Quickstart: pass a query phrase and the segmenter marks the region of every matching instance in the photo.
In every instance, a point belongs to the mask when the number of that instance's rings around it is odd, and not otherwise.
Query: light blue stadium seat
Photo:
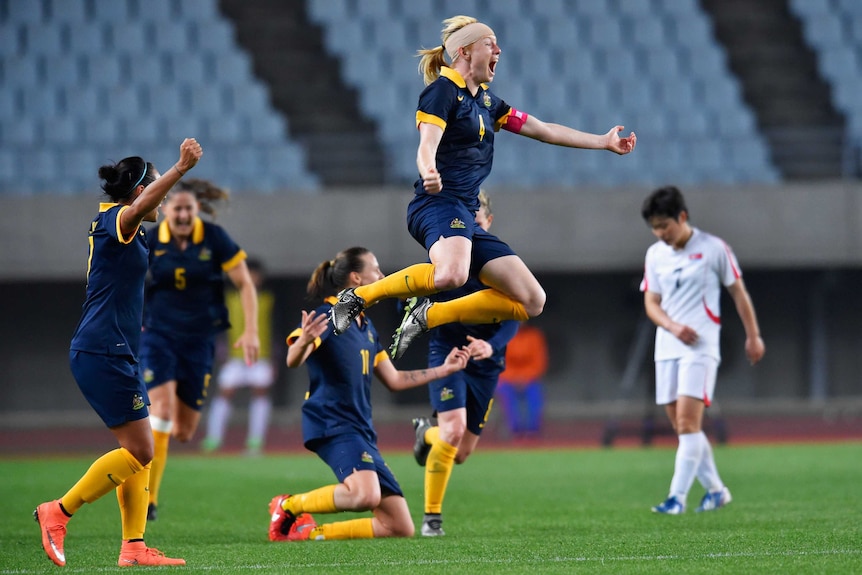
[[[236,48],[235,30],[232,24],[228,21],[221,19],[210,19],[212,20],[198,21],[190,23],[192,34],[194,38],[194,44],[198,50],[218,52]]]
[[[45,20],[46,16],[43,7],[43,3],[39,2],[23,0],[6,2],[7,15],[8,21],[31,24],[37,24]]]
[[[67,49],[62,40],[62,36],[56,27],[48,26],[41,22],[37,23],[22,24],[21,29],[24,35],[26,50],[28,54],[35,55],[42,55],[53,57],[65,53]]]
[[[0,121],[4,118],[11,118],[19,115],[21,111],[21,107],[19,103],[19,98],[20,90],[5,89],[0,91]]]
[[[587,28],[587,37],[589,42],[592,47],[610,48],[617,48],[621,46],[623,36],[620,22],[616,19],[610,18],[604,15],[591,17],[588,22],[583,23]]]
[[[601,54],[604,60],[604,64],[600,69],[601,73],[607,78],[614,79],[627,79],[631,80],[637,74],[638,68],[635,55],[631,49],[627,47],[614,46],[601,50]]]
[[[392,0],[393,14],[400,14],[407,18],[428,24],[435,14],[432,2],[418,2],[414,0]],[[320,4],[311,0],[308,4]]]
[[[40,139],[37,123],[29,117],[19,116],[14,117],[0,118],[2,122],[2,130],[0,130],[2,134],[4,143],[10,144],[13,146],[34,146]]]
[[[82,120],[81,144],[88,145],[93,149],[107,149],[121,138],[121,133],[119,121],[112,117],[98,117],[94,115],[89,119]]]
[[[121,118],[118,123],[120,130],[122,140],[132,146],[142,146],[147,145],[162,144],[162,139],[158,123],[150,119],[142,122],[141,117],[147,117],[142,113],[137,117],[131,114]],[[141,155],[146,158],[148,157],[142,153]]]
[[[608,0],[589,0],[587,1],[576,2],[576,6],[577,12],[579,17],[589,16],[594,17],[605,17],[611,14],[611,8]]]
[[[143,92],[142,97],[147,101],[147,113],[153,118],[159,118],[164,117],[169,118],[190,113],[191,109],[186,92],[182,87],[174,83],[153,83],[149,84],[144,84],[138,89]]]
[[[205,138],[204,128],[202,125],[202,120],[195,116],[189,115],[170,118],[164,118],[151,122],[158,126],[158,132],[163,141],[174,141],[181,142],[183,138],[192,137],[198,138],[203,141]]]
[[[87,0],[48,0],[46,5],[52,21],[59,24],[65,24],[73,26],[80,25],[86,23],[90,18],[87,7]]]
[[[642,70],[646,72],[647,76],[651,78],[657,79],[665,77],[678,77],[682,72],[682,66],[680,59],[679,51],[667,45],[657,45],[645,49],[640,52],[639,56],[643,63]]]
[[[90,22],[68,28],[68,34],[69,44],[68,49],[73,53],[85,56],[106,56],[105,52],[110,48],[106,36],[106,31],[103,25],[97,22]]]
[[[126,54],[134,54],[138,56],[142,53],[150,54],[155,51],[156,47],[150,40],[148,31],[145,26],[140,23],[133,20],[123,20],[125,21],[105,22],[102,26],[110,41],[111,50],[117,53]]]
[[[322,1],[308,0],[306,6],[310,18],[315,21],[321,23],[335,21],[346,21],[353,16],[349,8],[349,4],[350,0],[330,0]],[[412,1],[407,3],[413,3]]]
[[[248,123],[249,135],[249,143],[265,145],[283,143],[287,138],[287,125],[283,117],[274,113],[263,115],[251,116]]]
[[[756,133],[757,129],[755,118],[749,109],[736,106],[730,106],[724,110],[718,110],[715,119],[716,130],[719,135],[731,139],[749,139]]]
[[[807,41],[813,46],[830,49],[829,48],[841,46],[844,41],[844,30],[841,18],[836,14],[830,13],[808,16],[804,21],[803,28],[804,35]]]
[[[359,27],[349,22],[335,23],[327,26],[325,34],[326,45],[335,53],[341,55],[345,55],[356,49],[356,46],[362,46],[367,45],[368,40],[363,30]]]
[[[103,89],[92,85],[81,85],[79,86],[70,86],[60,89],[60,97],[62,102],[61,113],[71,115],[91,121],[99,120],[104,107],[104,94]]]
[[[262,113],[266,111],[268,112],[272,110],[268,89],[260,82],[256,80],[249,80],[247,84],[233,83],[226,84],[224,92],[225,102],[228,109],[235,113],[239,112],[258,111]]]
[[[7,89],[17,87],[32,87],[40,85],[39,71],[30,59],[22,56],[8,58],[3,61],[4,84],[3,89]]]
[[[92,0],[93,10],[92,16],[97,20],[108,22],[112,22],[128,20],[132,20],[135,16],[131,11],[131,3],[127,1],[107,0]]]
[[[825,77],[833,82],[840,82],[843,77],[849,77],[858,76],[860,72],[860,65],[857,50],[855,47],[845,44],[832,47],[832,48],[820,50],[817,53],[819,69]]]
[[[225,97],[221,86],[205,84],[189,85],[185,90],[188,100],[188,109],[183,112],[188,113],[203,118],[213,118],[229,113],[225,104]]]
[[[234,52],[226,52],[215,59],[215,67],[216,77],[210,80],[221,80],[229,83],[234,82],[240,82],[252,77],[251,64],[249,57],[243,52],[236,51]]]
[[[222,17],[218,5],[218,0],[197,0],[193,2],[181,1],[176,3],[177,11],[177,15],[188,21],[198,20],[199,21],[207,21],[220,20]],[[331,0],[327,0],[327,4]]]
[[[136,116],[140,118],[144,113],[146,108],[142,104],[137,85],[124,84],[126,85],[116,85],[112,88],[106,87],[103,88],[105,112],[115,117],[119,117]]]
[[[575,48],[578,44],[578,38],[580,34],[580,29],[574,19],[552,19],[547,22],[546,38],[545,39],[550,47],[558,47],[572,52],[572,56],[577,57],[580,55],[575,52]]]
[[[51,117],[60,115],[62,110],[59,91],[52,87],[37,86],[23,88],[22,93],[22,114],[27,117],[34,119],[41,118],[47,116]]]
[[[164,66],[169,69],[172,81],[178,85],[187,86],[194,86],[209,85],[213,84],[213,79],[207,70],[207,64],[204,58],[200,57],[197,53],[186,54],[182,53],[164,53],[162,56]],[[221,79],[224,81],[245,81],[248,77],[243,75],[237,78]]]
[[[245,119],[241,117],[234,115],[205,119],[207,137],[216,144],[226,144],[244,141],[248,140],[249,131]]]
[[[831,12],[830,0],[789,0],[789,8],[795,13],[803,17],[825,14]]]
[[[574,8],[571,3],[566,0],[541,0],[537,1],[533,0],[530,4],[530,12],[536,16],[540,16],[548,19],[548,21],[559,19],[569,19],[573,17]]]
[[[637,45],[647,49],[664,46],[668,33],[666,29],[666,21],[662,18],[658,16],[650,14],[645,14],[629,20],[627,27],[630,29],[631,37]],[[620,5],[626,5],[628,2],[624,2]]]
[[[23,50],[23,27],[15,22],[7,21],[5,22],[0,22],[0,53],[3,57],[10,58],[19,55]]]
[[[714,45],[714,36],[711,22],[702,13],[696,13],[684,18],[673,19],[674,38],[679,45],[689,48],[708,45]]]
[[[442,5],[440,9],[446,18],[461,14],[475,17],[482,21],[483,13],[486,14],[489,21],[494,19],[497,15],[515,14],[519,11],[511,12],[509,10],[512,5],[518,6],[518,0],[495,0],[486,6],[487,10],[481,12],[478,0],[441,0],[440,3]],[[443,26],[438,26],[434,28],[438,30]]]
[[[188,51],[192,44],[190,38],[192,33],[190,29],[190,24],[183,20],[168,21],[160,20],[149,25],[150,34],[148,40],[152,47],[157,50],[170,53],[180,53],[188,55]]]
[[[40,119],[42,141],[50,145],[57,145],[61,146],[72,147],[76,144],[80,134],[81,127],[76,119],[66,116],[47,116]]]
[[[66,54],[50,56],[39,56],[33,58],[34,63],[44,72],[43,83],[47,86],[53,86],[58,88],[71,87],[78,87],[84,83],[84,76],[78,59],[74,54],[66,53]]]
[[[651,0],[623,0],[616,5],[621,14],[627,16],[631,16],[637,19],[645,19],[650,17],[654,12],[654,7]]]
[[[124,77],[121,71],[121,62],[116,56],[109,54],[83,54],[79,56],[79,64],[82,68],[87,84],[101,87],[110,88],[114,87],[123,82]]]

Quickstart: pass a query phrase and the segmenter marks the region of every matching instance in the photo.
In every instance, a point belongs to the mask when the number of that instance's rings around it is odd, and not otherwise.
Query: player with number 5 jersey
[[[227,192],[205,180],[196,179],[183,182],[169,193],[162,208],[164,219],[149,235],[149,271],[141,348],[143,375],[152,404],[150,409],[155,445],[150,484],[148,520],[156,520],[162,479],[166,465],[171,436],[182,442],[188,442],[196,431],[207,395],[214,361],[216,335],[229,328],[228,313],[225,303],[225,274],[237,289],[242,306],[244,327],[233,347],[242,349],[245,362],[251,364],[257,361],[260,346],[257,322],[257,292],[246,263],[246,254],[222,227],[199,217],[201,210],[215,216],[213,202],[227,198]]]

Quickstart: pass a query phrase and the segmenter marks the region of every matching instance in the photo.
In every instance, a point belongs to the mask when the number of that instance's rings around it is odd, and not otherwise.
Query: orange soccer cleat
[[[290,532],[297,518],[291,513],[283,509],[282,505],[285,500],[292,496],[288,494],[274,496],[269,505],[269,512],[271,517],[271,521],[269,529],[269,537],[270,541],[284,541],[289,540]]]
[[[122,545],[121,552],[118,561],[119,567],[140,566],[177,566],[186,565],[185,559],[172,558],[166,557],[164,553],[154,548],[148,548],[143,541],[138,541],[132,542],[124,541]]]
[[[287,541],[297,541],[308,540],[313,531],[317,528],[317,524],[310,513],[301,513],[296,519],[291,527],[287,536]]]
[[[66,525],[70,518],[60,509],[60,500],[54,500],[39,505],[34,511],[34,519],[40,526],[42,538],[42,547],[49,558],[58,566],[65,566],[66,562],[64,550],[64,540],[66,533]]]

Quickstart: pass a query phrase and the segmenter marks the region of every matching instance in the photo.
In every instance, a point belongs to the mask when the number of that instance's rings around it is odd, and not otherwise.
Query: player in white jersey
[[[647,316],[657,325],[655,346],[656,404],[663,405],[679,440],[674,472],[667,499],[651,509],[657,513],[678,514],[685,511],[687,495],[696,476],[707,491],[696,511],[716,510],[731,501],[731,495],[718,474],[711,446],[702,429],[703,412],[712,401],[717,371],[721,359],[719,346],[721,285],[728,289],[746,332],[745,353],[753,366],[763,357],[765,350],[754,308],[744,284],[738,263],[730,247],[722,239],[690,226],[688,210],[681,192],[672,185],[654,191],[643,203],[642,215],[659,241],[647,248],[644,277],[641,285]]]

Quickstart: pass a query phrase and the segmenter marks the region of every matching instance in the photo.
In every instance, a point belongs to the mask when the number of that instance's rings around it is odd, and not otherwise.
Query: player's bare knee
[[[530,317],[533,318],[539,316],[543,311],[546,300],[546,294],[543,289],[531,294],[527,301],[524,304],[525,310]]]
[[[434,277],[434,284],[435,288],[441,291],[445,291],[455,289],[464,285],[467,281],[469,274],[469,270],[453,269],[442,269],[438,268]]]
[[[392,528],[392,537],[398,537],[409,538],[414,536],[415,532],[415,528],[412,520],[408,521],[402,521],[395,524]]]
[[[148,447],[139,447],[133,448],[128,450],[135,459],[143,466],[145,466],[151,462],[154,456],[154,450],[152,444]]]
[[[185,443],[189,442],[194,434],[194,430],[190,429],[180,428],[175,428],[173,436],[176,440],[182,443]]]
[[[380,504],[381,500],[380,491],[375,492],[362,492],[354,493],[352,498],[353,508],[358,511],[361,510],[371,510],[377,508]]]

